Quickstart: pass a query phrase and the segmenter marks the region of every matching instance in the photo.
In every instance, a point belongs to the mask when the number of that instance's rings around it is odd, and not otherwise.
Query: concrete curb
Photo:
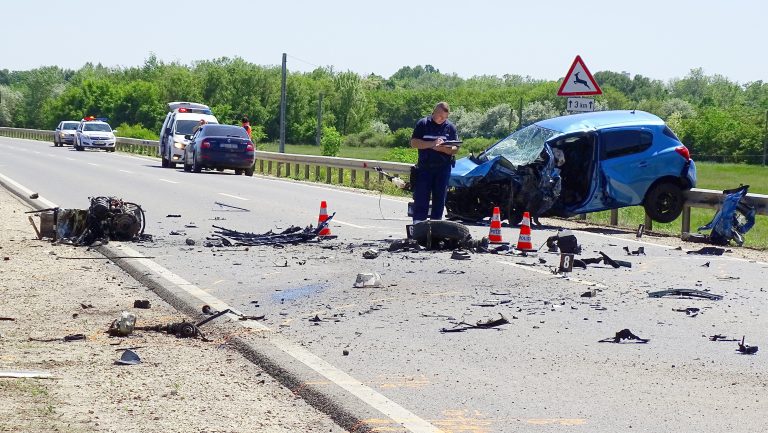
[[[332,382],[279,348],[275,341],[285,338],[272,332],[264,332],[260,341],[250,341],[241,337],[231,338],[230,343],[237,351],[260,367],[283,385],[301,397],[311,405],[328,416],[341,427],[352,432],[371,432],[375,430],[364,421],[388,417],[337,384]],[[132,259],[120,259],[125,254],[113,244],[107,244],[95,249],[146,287],[154,291],[164,300],[176,309],[194,319],[202,319],[206,317],[201,315],[202,304],[200,300],[191,295],[176,285],[167,281],[145,266]],[[27,193],[0,178],[0,185],[34,210],[41,210],[46,208],[34,199],[30,199]],[[222,324],[209,323],[204,326],[226,329]],[[236,323],[230,321],[230,326]]]

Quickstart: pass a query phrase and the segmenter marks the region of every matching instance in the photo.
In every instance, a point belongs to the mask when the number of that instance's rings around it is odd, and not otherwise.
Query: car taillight
[[[203,140],[201,143],[201,148],[203,149],[207,149],[211,147],[211,143],[207,140]]]
[[[683,157],[687,161],[691,160],[690,159],[690,153],[686,146],[682,145],[679,146],[675,148],[676,153],[677,153]]]
[[[246,148],[246,152],[252,152],[254,151],[254,147],[252,143],[248,142]]]

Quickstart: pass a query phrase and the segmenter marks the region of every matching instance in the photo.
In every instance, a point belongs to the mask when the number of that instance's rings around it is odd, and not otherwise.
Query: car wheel
[[[190,172],[192,171],[192,167],[189,163],[188,165],[188,156],[186,152],[186,150],[183,156],[183,170],[186,172]],[[166,167],[167,165],[167,159],[166,162]]]
[[[684,197],[683,190],[678,186],[669,182],[661,182],[651,187],[646,194],[643,204],[646,213],[651,219],[660,223],[668,223],[673,221],[681,215],[684,204]]]
[[[434,221],[426,221],[413,225],[413,230],[412,237],[420,244],[429,248],[438,248],[441,243],[443,248],[456,248],[464,241],[471,238],[468,228],[462,224],[450,221],[438,220]]]
[[[194,173],[199,173],[202,171],[202,167],[201,166],[198,162],[196,156],[196,154],[193,154],[192,159],[193,157],[192,166],[191,168]]]
[[[254,173],[254,168],[253,166],[244,170],[245,175],[249,177],[252,177]]]
[[[236,175],[242,175],[243,173],[243,169],[236,169],[234,170],[235,174]]]

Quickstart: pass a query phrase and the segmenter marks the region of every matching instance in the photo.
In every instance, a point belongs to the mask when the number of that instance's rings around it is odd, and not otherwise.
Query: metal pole
[[[764,167],[766,164],[766,155],[768,152],[768,109],[766,112],[766,117],[764,127],[764,146],[762,164]]]
[[[282,72],[281,89],[280,112],[280,123],[279,130],[280,128],[279,149],[279,153],[285,153],[285,128],[286,106],[286,64],[287,54],[283,52],[282,57]]]
[[[322,114],[323,94],[320,92],[319,97],[317,112],[317,118],[316,141],[316,145],[320,146],[322,135]]]
[[[523,125],[523,98],[521,97],[519,101],[519,109],[518,113],[519,115],[519,122],[518,129],[521,129]]]

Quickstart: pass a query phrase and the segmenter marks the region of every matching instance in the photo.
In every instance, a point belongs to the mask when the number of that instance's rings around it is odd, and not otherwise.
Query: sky
[[[722,75],[735,82],[768,81],[767,28],[768,0],[644,0],[640,1],[600,0],[526,0],[444,0],[440,1],[392,0],[375,2],[363,0],[261,0],[173,1],[164,0],[96,1],[69,0],[3,0],[0,4],[0,69],[25,70],[51,65],[77,70],[87,62],[111,66],[139,66],[153,53],[162,61],[185,63],[222,57],[238,57],[260,65],[280,65],[282,53],[287,53],[289,71],[310,71],[320,66],[388,77],[402,67],[431,64],[442,72],[462,76],[513,74],[551,81],[565,76],[576,55],[581,56],[590,72],[604,71],[627,72],[665,81],[686,76],[693,68],[703,68],[705,75]]]

